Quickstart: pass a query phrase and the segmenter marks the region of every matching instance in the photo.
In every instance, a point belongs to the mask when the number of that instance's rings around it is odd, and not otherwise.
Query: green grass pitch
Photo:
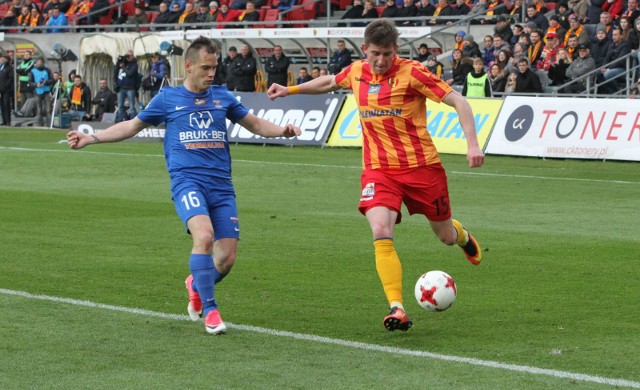
[[[351,149],[232,145],[233,167],[242,232],[237,262],[230,276],[216,289],[222,315],[232,326],[227,336],[209,337],[200,324],[186,321],[186,291],[184,286],[191,243],[173,209],[161,143],[127,143],[94,146],[73,152],[62,142],[64,131],[0,129],[0,389],[233,388],[361,389],[401,387],[431,389],[531,389],[640,387],[640,167],[638,163],[556,160],[487,156],[485,167],[470,171],[463,156],[442,155],[448,173],[453,214],[469,228],[487,251],[481,266],[470,266],[458,248],[445,247],[431,233],[424,217],[406,215],[396,231],[395,244],[403,263],[405,305],[415,324],[408,333],[387,333],[380,322],[388,309],[375,269],[371,234],[365,219],[358,212],[360,151]],[[458,284],[458,299],[450,311],[431,314],[420,309],[413,299],[413,284],[422,273],[436,268],[450,273]],[[507,369],[509,364],[529,368],[521,372]],[[408,351],[438,354],[433,356],[411,356]],[[555,372],[577,374],[573,380]],[[99,305],[118,306],[124,312]]]

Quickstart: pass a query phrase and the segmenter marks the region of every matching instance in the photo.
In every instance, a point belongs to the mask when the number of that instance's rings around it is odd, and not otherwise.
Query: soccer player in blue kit
[[[177,87],[165,87],[154,97],[146,108],[133,119],[118,123],[96,134],[87,134],[71,130],[67,135],[67,143],[71,149],[80,149],[91,144],[116,142],[132,137],[148,126],[166,122],[164,150],[168,170],[170,175],[172,196],[178,214],[192,236],[193,246],[190,257],[190,274],[185,281],[189,296],[188,312],[192,320],[197,321],[203,316],[206,332],[213,334],[226,333],[226,326],[222,320],[214,295],[215,285],[226,276],[235,262],[240,229],[231,172],[231,160],[227,136],[226,118],[263,137],[293,137],[301,134],[301,129],[290,124],[282,127],[252,115],[225,87],[212,85],[217,65],[217,47],[209,38],[199,37],[187,49],[184,57],[186,74],[184,85]]]

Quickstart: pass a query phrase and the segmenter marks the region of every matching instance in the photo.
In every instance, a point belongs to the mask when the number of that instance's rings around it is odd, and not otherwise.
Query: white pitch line
[[[640,389],[640,382],[622,379],[611,378],[521,365],[503,363],[487,360],[439,354],[426,351],[412,350],[338,339],[329,338],[315,335],[283,331],[247,325],[241,325],[226,323],[228,327],[238,330],[321,343],[370,351],[380,352],[406,356],[413,356],[498,369],[536,375],[543,375],[557,378],[596,383],[605,385]],[[170,314],[140,309],[103,304],[87,301],[43,295],[36,295],[27,292],[0,288],[0,294],[40,300],[115,311],[181,321],[191,321],[187,315]]]
[[[476,172],[448,171],[449,174],[511,178],[547,180],[571,181],[616,184],[623,184],[640,185],[640,182],[632,181],[592,179],[582,178],[560,177],[537,176],[533,175],[505,174],[496,173]],[[81,151],[63,150],[38,149],[0,146],[0,150],[36,152],[67,153],[75,152],[76,153],[106,155],[136,157],[150,157],[157,158],[164,157],[163,155],[149,154],[118,153],[112,152],[101,152],[86,150]],[[255,160],[233,159],[232,161],[236,163],[242,163],[266,165],[283,165],[307,167],[361,170],[361,166],[338,165],[288,162],[259,161]]]

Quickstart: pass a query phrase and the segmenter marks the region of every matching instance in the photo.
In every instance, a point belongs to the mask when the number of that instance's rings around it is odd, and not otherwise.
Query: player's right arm
[[[336,84],[335,77],[334,75],[325,75],[299,85],[287,87],[276,84],[272,84],[266,93],[269,99],[274,100],[279,97],[284,97],[291,94],[321,94],[331,92],[342,88]]]
[[[67,133],[67,142],[70,148],[75,149],[80,149],[88,145],[100,143],[117,142],[132,137],[150,124],[146,124],[136,117],[131,120],[120,122],[96,134],[87,134],[77,131],[71,131]]]

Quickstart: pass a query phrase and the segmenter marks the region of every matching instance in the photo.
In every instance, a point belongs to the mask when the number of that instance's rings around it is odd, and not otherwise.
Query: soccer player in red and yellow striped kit
[[[359,208],[370,224],[374,240],[376,268],[384,289],[391,311],[382,322],[389,331],[400,330],[406,331],[413,325],[404,309],[402,295],[402,266],[394,247],[393,236],[395,224],[401,222],[401,203],[405,204],[410,214],[422,214],[426,216],[436,236],[447,245],[459,244],[470,263],[478,265],[483,254],[478,243],[458,221],[452,219],[445,171],[441,164],[438,153],[426,128],[426,99],[444,103],[455,108],[467,140],[467,159],[471,168],[483,166],[484,155],[478,144],[472,110],[465,98],[432,74],[420,62],[399,58],[397,54],[399,34],[392,21],[378,18],[367,26],[362,49],[366,56],[364,60],[356,61],[336,75],[323,76],[297,86],[286,87],[275,84],[266,92],[271,100],[291,94],[322,94],[342,88],[352,89],[359,111],[363,134],[363,171],[361,177],[362,191]]]

